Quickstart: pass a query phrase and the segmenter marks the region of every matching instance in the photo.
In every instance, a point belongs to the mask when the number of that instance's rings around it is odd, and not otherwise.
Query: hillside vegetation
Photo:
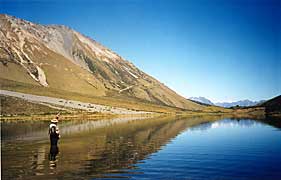
[[[265,107],[265,111],[266,115],[271,116],[277,116],[281,117],[281,95],[278,96],[267,101],[260,105],[260,106]]]
[[[54,108],[49,107],[45,105],[37,104],[39,103],[34,103],[23,100],[19,98],[12,97],[0,95],[0,101],[1,115],[3,116],[22,115],[33,115],[35,114],[40,115],[54,114],[59,112],[59,110]]]

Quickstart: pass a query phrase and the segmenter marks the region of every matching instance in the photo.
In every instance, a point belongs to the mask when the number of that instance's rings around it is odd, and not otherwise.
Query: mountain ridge
[[[99,43],[66,26],[58,25],[43,25],[37,24],[8,15],[1,14],[0,17],[0,58],[1,78],[23,83],[46,87],[46,92],[49,86],[56,89],[98,96],[123,97],[130,97],[144,100],[158,104],[193,110],[199,110],[205,107],[188,100],[175,92],[156,79],[140,70],[134,65],[117,54]]]
[[[210,100],[204,97],[191,97],[188,99],[195,101],[205,104],[218,106],[228,108],[236,106],[246,107],[255,106],[264,102],[266,101],[264,100],[256,101],[252,101],[248,99],[241,100],[237,101],[229,102],[220,102],[214,103]]]
[[[252,101],[247,99],[243,100],[242,100],[231,102],[224,102],[214,103],[218,106],[230,108],[229,107],[239,106],[246,107],[255,106],[261,103],[265,102],[265,100],[256,101]]]

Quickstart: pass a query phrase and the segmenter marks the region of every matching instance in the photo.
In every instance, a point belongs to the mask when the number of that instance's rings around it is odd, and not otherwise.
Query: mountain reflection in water
[[[60,127],[62,136],[57,149],[50,147],[47,132],[48,122],[2,122],[2,178],[5,179],[80,179],[103,178],[149,178],[150,176],[145,167],[148,162],[154,162],[153,157],[166,149],[166,145],[171,146],[173,142],[182,132],[197,131],[205,131],[209,129],[216,128],[233,126],[240,127],[262,126],[263,123],[251,120],[235,120],[227,119],[220,121],[215,121],[221,117],[198,117],[188,118],[163,117],[152,119],[130,119],[132,118],[94,121],[67,121],[60,123]],[[151,178],[160,177],[159,175],[166,173],[161,171],[161,164],[164,164],[175,159],[168,160],[157,165],[159,166],[158,176],[151,176]],[[173,168],[174,164],[170,164],[170,169],[175,172],[182,170],[184,175],[185,169]],[[174,177],[172,171],[169,175],[162,178]],[[178,176],[179,180],[185,176]]]

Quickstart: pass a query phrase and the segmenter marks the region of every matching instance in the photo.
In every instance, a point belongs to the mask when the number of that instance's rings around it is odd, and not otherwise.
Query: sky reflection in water
[[[163,118],[144,120],[114,120],[110,122],[103,120],[99,122],[89,121],[72,121],[61,124],[63,135],[58,148],[58,154],[50,148],[46,130],[48,123],[33,123],[27,122],[19,124],[13,123],[2,123],[2,179],[35,179],[39,178],[52,179],[81,179],[104,178],[159,179],[262,179],[278,179],[281,175],[279,168],[281,161],[281,131],[277,128],[256,120],[237,120],[225,119],[213,122],[215,118],[173,118],[163,117]]]

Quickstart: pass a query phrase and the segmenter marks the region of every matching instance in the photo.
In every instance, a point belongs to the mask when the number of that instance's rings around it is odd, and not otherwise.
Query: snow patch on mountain
[[[210,105],[214,105],[215,104],[208,99],[204,97],[190,97],[189,99],[194,101],[206,104]]]
[[[133,77],[137,79],[138,79],[138,76],[131,72],[131,71],[128,67],[124,67],[125,70]]]
[[[110,60],[116,60],[120,59],[120,57],[106,48],[94,41],[86,37],[79,33],[74,31],[74,33],[81,42],[85,44],[99,57],[103,60],[109,63],[110,63]]]

